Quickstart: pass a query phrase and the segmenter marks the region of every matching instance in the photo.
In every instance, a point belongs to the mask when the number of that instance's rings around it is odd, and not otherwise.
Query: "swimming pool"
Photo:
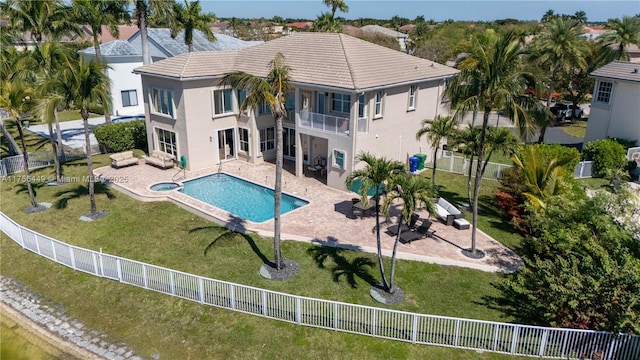
[[[234,215],[256,223],[267,221],[274,217],[274,190],[224,173],[219,173],[183,182],[183,188],[178,191],[228,212]],[[308,204],[308,201],[283,193],[280,213],[283,214]]]

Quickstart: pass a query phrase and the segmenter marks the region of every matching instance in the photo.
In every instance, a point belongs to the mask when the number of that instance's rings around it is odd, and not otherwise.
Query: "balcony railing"
[[[349,119],[332,115],[316,113],[305,110],[299,111],[299,126],[313,129],[323,131],[340,134],[349,135],[350,121]]]

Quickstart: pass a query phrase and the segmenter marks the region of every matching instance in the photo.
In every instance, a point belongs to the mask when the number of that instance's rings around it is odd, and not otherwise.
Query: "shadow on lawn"
[[[320,269],[326,269],[325,261],[332,260],[335,265],[330,268],[334,282],[339,283],[341,278],[344,277],[351,288],[356,289],[358,286],[357,277],[374,287],[377,283],[376,279],[369,273],[368,268],[372,268],[375,264],[371,259],[364,257],[356,257],[350,261],[342,254],[348,250],[340,248],[327,246],[318,246],[307,249],[307,252],[314,260]]]
[[[77,199],[83,197],[88,197],[89,192],[88,185],[78,185],[70,189],[64,190],[55,193],[54,196],[59,198],[54,204],[57,209],[63,209],[67,207],[69,201]],[[117,196],[105,185],[99,182],[95,182],[94,187],[95,196],[100,194],[105,195],[109,199],[113,199]]]
[[[233,216],[229,223],[228,227],[224,227],[217,224],[199,227],[189,230],[190,234],[203,231],[209,231],[214,233],[214,236],[212,240],[207,246],[204,251],[205,257],[210,250],[215,246],[223,246],[232,242],[240,237],[241,237],[248,243],[252,250],[260,259],[265,264],[270,264],[272,263],[261,251],[251,236],[246,233],[246,228],[244,225],[245,222],[243,218]]]

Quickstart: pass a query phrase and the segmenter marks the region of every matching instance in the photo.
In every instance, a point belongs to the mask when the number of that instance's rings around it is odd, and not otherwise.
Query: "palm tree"
[[[616,59],[628,61],[629,59],[629,54],[624,51],[629,45],[633,44],[640,47],[640,16],[623,16],[623,19],[610,19],[605,26],[608,31],[598,39],[609,46],[615,46],[616,50]]]
[[[31,205],[26,211],[31,212],[45,210],[39,206],[36,200],[31,181],[29,165],[29,161],[28,151],[25,140],[22,125],[22,120],[23,116],[31,111],[35,100],[32,88],[25,86],[22,82],[3,79],[0,83],[0,107],[9,113],[14,119],[18,130],[21,143],[26,183]]]
[[[215,21],[215,16],[210,14],[202,14],[201,10],[200,1],[195,1],[190,3],[186,0],[184,2],[184,6],[178,3],[173,3],[173,12],[175,18],[171,26],[171,35],[174,39],[182,29],[184,32],[184,40],[189,52],[193,52],[193,34],[195,30],[200,30],[210,41],[214,41],[215,37],[209,26],[210,23]]]
[[[343,0],[323,0],[324,4],[331,8],[331,13],[332,17],[334,17],[336,12],[336,10],[340,10],[342,12],[347,13],[349,9],[349,8]]]
[[[342,32],[342,26],[341,22],[337,19],[330,13],[326,12],[321,14],[314,22],[310,30],[313,32],[321,32],[338,33]]]
[[[33,74],[37,74],[38,82],[36,89],[39,99],[45,99],[48,94],[41,92],[41,85],[47,80],[53,77],[55,72],[60,71],[73,56],[68,47],[61,46],[57,41],[46,41],[37,45],[33,51],[27,57],[23,58],[26,63],[25,68]],[[56,174],[56,183],[62,183],[60,160],[64,158],[64,152],[57,108],[55,109],[51,117],[46,114],[40,113],[48,125],[49,137],[50,142],[54,156],[54,163]],[[53,136],[53,127],[54,123],[56,128],[57,142]]]
[[[166,0],[133,0],[135,7],[133,13],[133,17],[136,19],[137,25],[140,30],[140,34],[143,60],[144,65],[151,63],[151,57],[149,51],[148,33],[147,28],[149,18],[155,16],[170,19],[172,15],[170,13],[172,9],[171,2]]]
[[[441,140],[448,137],[451,134],[455,127],[457,122],[450,116],[443,117],[438,115],[435,119],[426,119],[422,121],[422,128],[419,129],[416,134],[416,139],[419,140],[424,134],[434,148],[433,159],[434,164],[432,171],[432,185],[435,185],[435,180],[437,164],[437,156]]]
[[[482,126],[478,141],[477,163],[472,206],[473,215],[472,244],[470,251],[464,253],[475,257],[479,256],[476,250],[476,232],[479,191],[482,179],[482,168],[485,157],[485,143],[489,117],[492,110],[500,108],[507,111],[518,128],[523,129],[531,122],[530,116],[519,100],[524,90],[524,74],[519,66],[519,61],[522,51],[518,38],[514,32],[509,32],[503,35],[496,36],[493,40],[483,43],[474,39],[474,50],[471,54],[477,64],[471,68],[463,69],[456,80],[457,83],[463,85],[451,90],[451,100],[456,109],[453,117],[462,115],[477,108],[479,103],[484,112]],[[468,84],[475,91],[469,91],[464,84]],[[524,97],[525,104],[534,101]]]
[[[586,12],[581,10],[579,10],[575,12],[574,17],[576,20],[582,24],[586,24],[587,20]]]
[[[523,172],[526,187],[529,191],[524,194],[536,210],[544,210],[546,207],[546,199],[552,196],[559,195],[563,190],[563,178],[565,174],[564,165],[577,160],[577,154],[571,155],[566,155],[560,158],[545,159],[544,155],[538,147],[534,146],[527,146],[521,155],[522,159],[517,156],[512,157],[514,164]]]
[[[586,40],[582,35],[582,24],[575,19],[559,17],[546,23],[544,29],[531,45],[531,53],[530,60],[545,69],[549,69],[548,74],[548,90],[547,107],[551,107],[552,97],[557,79],[563,71],[569,73],[576,67],[580,68],[585,66]]]
[[[115,37],[119,37],[119,30],[118,26],[122,23],[130,23],[130,17],[127,8],[127,0],[72,0],[72,4],[75,14],[76,21],[83,23],[88,23],[91,28],[92,34],[93,44],[97,62],[102,62],[100,47],[98,36],[102,34],[102,26],[106,26],[111,34]],[[111,124],[111,117],[110,110],[105,110],[105,122]],[[106,90],[110,93],[110,89]]]
[[[435,196],[435,191],[424,176],[414,176],[405,172],[401,172],[391,176],[389,180],[389,187],[391,191],[387,193],[385,201],[383,205],[383,213],[388,217],[390,206],[395,200],[401,200],[403,205],[401,213],[399,217],[398,224],[402,224],[406,220],[410,219],[417,209],[424,207],[431,213],[434,211],[432,201]],[[396,259],[396,253],[401,234],[401,227],[399,227],[394,244],[391,261],[391,271],[388,283],[390,293],[395,293],[395,288],[394,283]]]
[[[89,179],[89,186],[90,212],[88,216],[95,219],[99,216],[96,209],[92,155],[88,122],[89,110],[100,109],[106,112],[110,111],[111,103],[111,98],[109,94],[110,81],[106,74],[108,66],[102,62],[88,61],[80,56],[79,61],[68,61],[64,69],[58,72],[56,76],[49,79],[42,85],[42,92],[50,94],[47,98],[44,113],[51,114],[59,107],[63,105],[78,109],[83,120]]]
[[[393,173],[406,171],[405,165],[398,161],[389,160],[385,158],[377,158],[370,154],[365,152],[358,155],[356,159],[365,163],[366,167],[352,172],[347,176],[346,183],[346,188],[352,188],[355,180],[359,180],[362,184],[360,188],[360,194],[365,201],[367,198],[367,194],[370,189],[376,189],[374,197],[375,205],[376,233],[378,262],[382,280],[382,289],[388,293],[391,289],[385,275],[382,256],[380,224],[379,218],[380,210],[380,189],[386,185]]]
[[[240,104],[239,115],[247,109],[254,109],[266,102],[270,108],[276,122],[276,167],[274,197],[274,239],[275,265],[277,270],[283,269],[285,265],[281,253],[281,225],[280,210],[282,195],[283,146],[283,122],[287,115],[285,95],[294,88],[290,77],[291,68],[287,66],[283,54],[277,53],[274,59],[270,64],[270,70],[265,80],[254,75],[239,71],[226,74],[223,78],[222,84],[229,85],[236,89],[243,89],[247,91],[246,99]]]
[[[482,130],[481,126],[473,125],[468,125],[468,127],[463,129],[458,129],[453,132],[448,141],[451,148],[455,148],[462,153],[468,158],[467,179],[467,193],[470,207],[472,203],[472,183],[473,163],[478,151],[478,141]]]
[[[61,0],[8,0],[0,3],[0,10],[9,20],[10,29],[24,33],[29,33],[32,40],[38,43],[42,42],[45,36],[57,38],[63,35],[73,33],[80,34],[79,26],[75,23],[70,15],[70,8]]]
[[[550,9],[549,10],[545,12],[545,13],[541,19],[541,23],[546,23],[558,17],[559,16],[555,14],[554,10]]]

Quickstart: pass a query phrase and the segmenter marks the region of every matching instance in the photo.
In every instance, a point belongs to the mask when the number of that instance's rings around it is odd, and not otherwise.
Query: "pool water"
[[[214,206],[241,218],[257,223],[269,220],[274,217],[274,190],[224,173],[219,173],[184,182],[184,187],[178,191]],[[308,201],[283,193],[280,213],[283,214],[308,204]]]
[[[169,191],[174,190],[180,187],[180,185],[176,183],[172,182],[163,182],[159,183],[156,183],[149,188],[153,191]]]

